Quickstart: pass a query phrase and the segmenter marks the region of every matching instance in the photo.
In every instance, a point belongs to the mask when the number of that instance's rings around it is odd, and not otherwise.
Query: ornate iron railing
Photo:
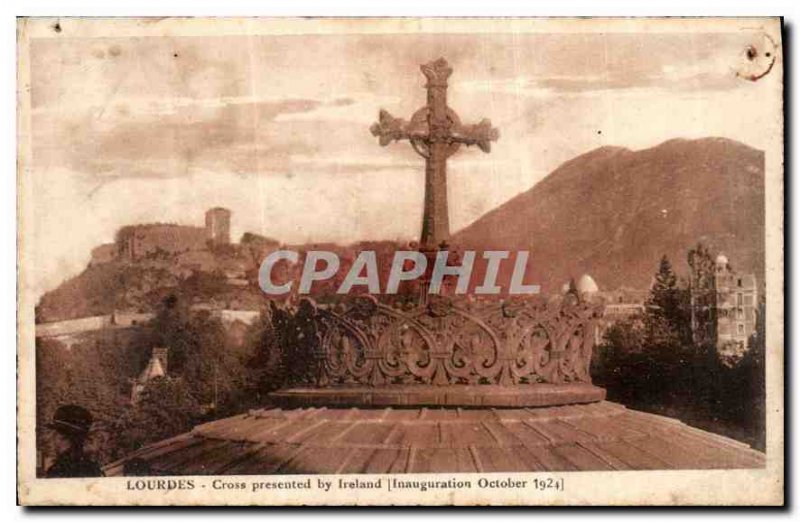
[[[502,303],[456,303],[447,298],[434,299],[424,307],[388,306],[369,296],[355,297],[349,303],[328,307],[317,306],[312,299],[305,299],[294,309],[273,308],[273,325],[285,352],[286,368],[290,384],[319,386],[342,385],[426,384],[443,386],[450,384],[516,384],[590,382],[589,368],[598,320],[602,313],[602,305],[583,302],[572,294],[556,302],[537,300]]]

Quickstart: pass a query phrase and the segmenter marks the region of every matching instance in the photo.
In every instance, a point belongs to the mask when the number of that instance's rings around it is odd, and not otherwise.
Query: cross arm
[[[378,138],[380,146],[386,146],[393,141],[399,141],[405,139],[409,140],[414,139],[425,138],[426,134],[425,130],[413,122],[409,122],[403,119],[392,116],[388,111],[381,109],[379,113],[379,121],[373,124],[370,128],[371,133]]]
[[[452,130],[452,137],[453,141],[467,145],[467,146],[476,145],[484,152],[489,153],[491,150],[491,142],[496,141],[499,137],[499,129],[493,128],[489,119],[483,119],[478,124],[466,125],[461,125]]]

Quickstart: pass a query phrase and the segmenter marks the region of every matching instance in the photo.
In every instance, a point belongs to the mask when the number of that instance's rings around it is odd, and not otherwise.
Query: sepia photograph
[[[781,18],[32,18],[18,18],[18,499],[25,505],[778,505],[784,503],[783,26]]]

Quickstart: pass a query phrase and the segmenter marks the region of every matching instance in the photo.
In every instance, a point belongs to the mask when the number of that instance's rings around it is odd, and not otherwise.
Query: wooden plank
[[[282,466],[288,462],[301,450],[300,446],[277,445],[269,444],[262,446],[256,451],[239,460],[235,463],[225,470],[225,474],[231,475],[268,474],[273,474],[278,473]]]
[[[302,444],[306,445],[317,446],[329,444],[333,440],[340,436],[346,430],[352,426],[351,423],[327,420],[316,425],[309,431],[305,435],[302,439]]]
[[[126,461],[135,458],[141,458],[145,460],[151,460],[163,454],[179,450],[180,448],[196,444],[202,441],[202,437],[197,437],[190,433],[186,433],[172,438],[163,440],[135,451],[127,455],[123,458],[108,464],[104,469],[107,476],[115,476],[122,473],[121,469]]]
[[[214,439],[201,439],[199,443],[168,453],[162,455],[156,459],[148,460],[152,467],[167,472],[175,472],[178,474],[184,474],[182,468],[188,463],[202,458],[206,454],[219,447],[228,445],[230,441]]]
[[[709,457],[714,457],[720,464],[714,467],[729,469],[738,468],[756,468],[765,466],[765,456],[748,448],[742,448],[726,444],[717,444],[717,439],[700,436],[696,433],[684,430],[675,430],[671,435],[670,439],[672,443],[684,446]]]
[[[508,431],[512,433],[520,440],[522,444],[529,448],[535,446],[547,446],[551,445],[551,441],[540,432],[534,429],[528,424],[524,422],[504,422],[503,425]]]
[[[615,469],[602,459],[578,444],[569,443],[553,447],[553,452],[562,457],[573,465],[577,469],[583,471],[596,471],[611,470]]]
[[[340,448],[335,448],[324,446],[320,446],[312,447],[304,446],[300,452],[295,455],[287,462],[279,467],[278,472],[283,473],[313,473],[334,474],[339,472],[340,467],[346,463],[354,449]]]
[[[251,417],[246,419],[240,419],[235,423],[230,423],[212,430],[203,430],[202,435],[206,437],[245,441],[250,440],[256,441],[256,437],[263,437],[263,433],[294,422],[292,419],[261,418],[261,419]]]
[[[643,437],[647,436],[646,432],[634,429],[619,422],[616,417],[603,417],[591,416],[578,418],[560,419],[561,422],[583,432],[590,433],[598,440],[615,440],[619,439]]]
[[[631,469],[638,470],[674,469],[673,465],[667,461],[634,446],[623,440],[617,440],[613,441],[602,441],[597,443],[596,446],[607,454],[612,455],[627,464]]]
[[[599,436],[588,430],[583,430],[566,422],[566,420],[556,419],[551,422],[543,423],[536,423],[535,427],[546,433],[548,437],[553,437],[557,440],[556,444],[566,443],[593,442],[599,440]]]
[[[250,447],[257,447],[254,443],[225,441],[214,448],[209,448],[201,455],[180,464],[181,474],[188,475],[213,475],[218,473],[228,465],[235,456],[243,454]]]
[[[225,463],[220,463],[218,475],[247,475],[271,472],[278,468],[281,463],[275,456],[278,452],[282,451],[281,447],[268,444],[254,444],[245,442],[243,444],[244,450],[239,453],[232,459]],[[296,451],[299,448],[288,446],[282,446],[287,450],[292,450]]]
[[[394,428],[394,424],[375,422],[360,422],[356,428],[343,433],[335,439],[339,443],[349,445],[378,445],[383,443]]]
[[[673,469],[710,469],[724,467],[714,456],[704,455],[696,451],[674,443],[670,440],[666,439],[661,436],[654,435],[646,438],[628,440],[627,443],[633,446],[653,455],[659,459],[669,463]]]
[[[467,448],[430,448],[428,449],[420,449],[415,452],[415,457],[408,472],[413,473],[434,473],[478,472],[478,470],[472,456]]]
[[[341,460],[340,464],[334,473],[341,474],[365,473],[368,465],[376,451],[374,448],[352,448]]]
[[[501,447],[515,447],[521,445],[521,441],[504,423],[494,420],[496,421],[487,421],[482,423],[483,428],[491,435],[494,440],[494,445]]]
[[[396,444],[402,447],[413,447],[422,448],[433,447],[439,444],[439,433],[438,426],[433,423],[428,423],[420,425],[413,423],[399,423],[395,432],[386,435],[394,438],[391,443]]]
[[[586,450],[609,466],[611,469],[619,471],[631,470],[633,467],[623,460],[618,458],[613,452],[608,452],[602,445],[595,443],[579,443],[579,446]]]
[[[195,427],[192,432],[199,435],[214,436],[218,436],[215,434],[223,433],[229,426],[239,426],[248,419],[253,419],[257,418],[247,414],[243,414],[210,422]]]
[[[489,432],[485,429],[481,423],[463,422],[465,423],[455,423],[443,422],[439,424],[441,438],[440,443],[446,446],[464,448],[472,445],[479,446],[490,446],[494,444],[495,440]]]
[[[408,455],[408,450],[379,448],[372,451],[370,458],[365,464],[363,468],[363,473],[375,474],[396,473],[401,473],[405,471],[405,466]]]
[[[524,460],[520,459],[515,453],[514,448],[508,447],[472,447],[473,453],[481,466],[481,471],[486,473],[499,472],[520,472],[531,471]]]
[[[519,454],[526,462],[533,463],[530,461],[534,460],[542,466],[545,471],[577,471],[581,470],[572,462],[554,451],[554,447],[550,446],[532,446],[525,444],[524,450],[520,450]]]

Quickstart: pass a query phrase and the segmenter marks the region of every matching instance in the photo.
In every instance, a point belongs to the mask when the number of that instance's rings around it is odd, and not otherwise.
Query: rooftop
[[[146,447],[126,457],[146,460],[156,475],[347,473],[479,472],[763,468],[765,456],[734,440],[699,430],[669,418],[630,410],[618,404],[603,401],[590,404],[540,408],[482,409],[442,408],[339,409],[335,408],[263,409],[198,426],[190,432]],[[108,476],[121,476],[125,459],[109,464],[104,470]]]

